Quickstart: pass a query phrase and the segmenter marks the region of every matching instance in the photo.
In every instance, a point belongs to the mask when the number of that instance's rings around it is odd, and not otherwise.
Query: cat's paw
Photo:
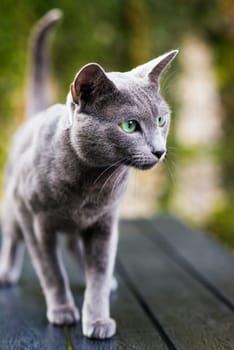
[[[67,324],[68,325],[76,323],[80,318],[79,312],[77,308],[74,305],[64,304],[48,310],[47,315],[47,317],[50,323],[57,325],[63,325]]]
[[[118,288],[118,281],[115,276],[113,276],[111,281],[111,285],[110,288],[111,292],[113,292],[117,290]]]
[[[9,287],[15,284],[16,284],[17,280],[14,278],[13,278],[11,274],[4,272],[6,273],[0,272],[0,288]]]
[[[109,319],[103,319],[97,320],[93,322],[87,322],[83,323],[83,333],[86,337],[90,338],[99,339],[106,339],[112,337],[116,332],[116,321],[111,318],[107,318]]]

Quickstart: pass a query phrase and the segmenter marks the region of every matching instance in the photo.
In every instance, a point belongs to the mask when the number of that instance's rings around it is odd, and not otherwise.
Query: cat
[[[51,30],[61,17],[60,11],[54,9],[47,13],[37,24],[33,35],[31,80],[29,85],[27,114],[29,118],[15,135],[5,174],[5,192],[2,205],[2,230],[3,238],[0,265],[0,286],[16,283],[20,277],[23,260],[25,242],[30,254],[46,300],[48,321],[56,325],[71,324],[78,321],[80,316],[71,293],[68,280],[57,245],[57,233],[64,233],[69,243],[70,250],[77,259],[83,254],[86,280],[86,286],[82,311],[82,330],[86,337],[103,339],[111,337],[116,333],[116,323],[110,316],[109,293],[116,285],[113,274],[118,238],[118,213],[121,199],[126,189],[130,168],[149,169],[161,162],[166,155],[166,142],[170,124],[170,110],[159,92],[161,75],[175,57],[178,50],[171,51],[128,72],[123,73],[117,72],[106,73],[98,63],[90,63],[81,68],[72,82],[66,104],[57,104],[46,109],[47,103],[48,37]]]

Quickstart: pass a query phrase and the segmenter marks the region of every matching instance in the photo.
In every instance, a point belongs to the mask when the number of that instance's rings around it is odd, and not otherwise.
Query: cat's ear
[[[99,65],[95,63],[89,63],[82,68],[77,74],[71,86],[71,93],[74,104],[79,104],[82,102],[87,103],[91,103],[100,96],[108,93],[115,89],[115,85],[107,76],[103,68]]]
[[[132,70],[131,72],[135,75],[142,78],[147,78],[152,82],[156,84],[159,82],[161,75],[164,71],[174,59],[178,52],[178,50],[173,50],[150,61],[145,64],[139,66]]]

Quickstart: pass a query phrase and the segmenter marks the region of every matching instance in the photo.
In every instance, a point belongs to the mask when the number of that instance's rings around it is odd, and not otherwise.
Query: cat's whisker
[[[99,198],[101,194],[104,189],[104,188],[108,182],[116,173],[119,169],[118,166],[107,178],[101,188],[99,192],[98,197]],[[125,162],[123,161],[128,161],[129,159],[127,158],[125,158],[121,161]]]
[[[175,179],[174,179],[172,171],[170,167],[168,159],[165,158],[165,164],[168,171],[169,176],[173,185],[175,184]]]
[[[168,162],[170,162],[172,166],[176,169],[176,163],[173,158],[170,158],[168,157],[166,158]]]
[[[116,186],[118,186],[119,182],[121,178],[121,177],[125,171],[125,169],[123,169],[123,171],[118,175],[116,180],[115,181],[111,192],[111,196]],[[134,166],[135,162],[132,160],[131,160],[129,166],[131,166],[129,167]],[[127,159],[126,157],[126,161],[129,160],[130,160],[130,158]]]
[[[111,197],[116,186],[118,186],[119,182],[120,181],[122,176],[126,170],[127,169],[123,169],[117,177],[112,188],[111,195]]]
[[[137,187],[137,175],[139,179],[139,171],[138,169],[134,169],[134,191],[136,199],[138,198]],[[133,161],[132,164],[134,166],[136,165],[136,161]]]
[[[105,168],[103,172],[100,174],[98,176],[95,180],[93,184],[96,184],[97,182],[108,170],[122,162],[126,160],[126,158],[123,158],[121,159],[107,167],[108,168]]]
[[[114,169],[114,170],[107,178],[103,184],[100,190],[98,196],[98,200],[101,194],[104,189],[105,186],[108,182],[113,176],[117,171],[119,169],[118,168]]]
[[[177,154],[177,150],[175,149],[169,149],[171,148],[168,149],[166,154]]]
[[[138,173],[134,168],[134,177],[133,192],[136,199],[137,197],[137,177]]]

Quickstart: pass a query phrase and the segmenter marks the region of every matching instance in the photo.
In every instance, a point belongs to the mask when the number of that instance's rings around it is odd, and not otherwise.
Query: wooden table
[[[59,328],[48,324],[46,318],[45,302],[29,258],[25,261],[23,277],[19,286],[0,290],[0,350],[63,350],[68,349],[81,350],[148,349],[221,350],[234,349],[234,256],[215,241],[203,234],[185,226],[177,219],[167,216],[162,216],[151,220],[123,221],[120,225],[120,241],[116,272],[119,283],[119,290],[111,295],[112,316],[117,320],[118,332],[114,339],[103,341],[93,341],[82,337],[80,324],[72,327]],[[84,288],[79,282],[76,275],[76,270],[67,256],[65,256],[66,263],[72,287],[78,305],[82,305],[82,297]]]

